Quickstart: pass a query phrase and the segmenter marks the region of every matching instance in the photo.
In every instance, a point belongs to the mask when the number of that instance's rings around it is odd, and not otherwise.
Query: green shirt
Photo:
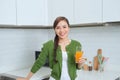
[[[61,75],[62,61],[62,52],[60,46],[58,46],[56,59],[57,59],[58,62],[56,64],[54,61],[54,54],[53,52],[54,48],[54,44],[53,40],[51,40],[43,44],[43,47],[40,54],[38,58],[32,67],[31,72],[34,73],[40,69],[44,64],[47,58],[48,58],[49,62],[49,67],[52,69],[51,74],[52,77],[57,80],[60,80]],[[67,61],[68,65],[68,72],[71,79],[71,80],[75,80],[76,76],[77,76],[76,73],[77,67],[76,69],[75,57],[76,47],[79,46],[81,47],[81,45],[78,41],[74,40],[73,41],[72,39],[70,44],[66,46],[66,49],[68,57],[68,63]]]

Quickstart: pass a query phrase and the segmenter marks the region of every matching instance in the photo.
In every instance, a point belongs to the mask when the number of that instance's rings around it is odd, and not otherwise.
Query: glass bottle
[[[92,72],[92,63],[93,62],[89,61],[89,66],[88,64],[89,68],[88,66],[90,72],[91,70]]]
[[[85,62],[83,67],[85,71],[88,71],[89,70],[87,58],[86,57]]]

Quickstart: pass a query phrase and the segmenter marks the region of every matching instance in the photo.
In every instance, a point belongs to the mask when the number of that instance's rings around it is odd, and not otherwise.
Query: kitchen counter
[[[30,80],[41,80],[50,76],[50,72],[51,72],[50,68],[46,67],[42,67],[39,71],[36,72]],[[31,68],[24,68],[26,69],[22,69],[14,71],[7,72],[6,74],[15,75],[15,76],[26,77],[29,72]]]
[[[114,80],[118,77],[120,76],[120,72],[114,71],[105,71],[101,72],[97,71],[86,71],[80,70],[82,71],[78,71],[78,79],[76,80]]]
[[[89,80],[87,79],[92,80],[114,80],[118,77],[120,76],[120,71],[115,71],[117,70],[113,71],[115,70],[106,70],[102,72],[96,71],[92,70],[94,71],[87,71],[81,70],[77,70],[77,72],[78,76],[76,80]],[[51,72],[50,68],[46,67],[42,67],[31,79],[32,80],[41,80],[50,76],[50,72]],[[27,69],[22,69],[20,70],[7,72],[7,74],[15,75],[18,76],[23,77],[27,76],[28,72],[29,74],[30,68],[25,68]]]

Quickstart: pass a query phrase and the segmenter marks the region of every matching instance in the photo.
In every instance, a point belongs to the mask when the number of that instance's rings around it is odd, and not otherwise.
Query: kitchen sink
[[[17,76],[15,76],[7,74],[0,74],[0,80],[16,80]]]

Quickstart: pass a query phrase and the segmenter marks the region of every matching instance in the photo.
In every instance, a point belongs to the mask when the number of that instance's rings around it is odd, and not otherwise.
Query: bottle
[[[87,71],[89,70],[88,67],[88,62],[86,57],[85,62],[83,68],[86,72]]]
[[[92,71],[92,63],[93,62],[89,61],[89,66],[88,64],[89,71]]]
[[[94,56],[93,61],[93,69],[97,71],[98,71],[99,64],[98,59],[98,57],[96,56]]]

